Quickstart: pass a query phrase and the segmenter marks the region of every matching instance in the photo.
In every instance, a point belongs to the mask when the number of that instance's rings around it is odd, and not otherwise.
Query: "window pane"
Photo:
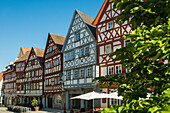
[[[109,53],[111,53],[111,45],[106,45],[105,48],[106,54]]]
[[[80,77],[82,77],[83,79],[84,75],[84,69],[81,69],[80,72]]]
[[[131,41],[131,39],[127,39],[126,41],[125,39],[125,43],[124,46],[126,47]]]
[[[78,34],[75,34],[75,42],[78,41],[80,41],[80,33],[76,33]]]
[[[67,79],[71,79],[71,71],[67,71]]]
[[[84,55],[84,48],[81,48],[80,53],[80,57],[83,57]]]
[[[87,75],[88,77],[92,76],[92,67],[88,67],[87,71]]]
[[[69,61],[70,59],[70,53],[67,53],[66,56],[66,61]]]
[[[107,23],[107,28],[108,30],[113,28],[113,21]]]
[[[85,56],[88,56],[89,54],[89,47],[88,45],[85,49]]]
[[[73,60],[74,58],[74,52],[71,52],[71,56],[70,60]]]
[[[78,70],[74,70],[74,78],[77,78],[78,76]]]
[[[52,52],[53,48],[54,47],[50,47],[50,52]]]
[[[114,46],[113,49],[114,52],[118,49],[122,48],[121,47],[121,45],[117,45],[119,46]]]

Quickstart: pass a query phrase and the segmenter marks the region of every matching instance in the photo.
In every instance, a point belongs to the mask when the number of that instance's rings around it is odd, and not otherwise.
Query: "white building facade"
[[[95,28],[96,27],[91,24],[92,23],[94,19],[83,13],[77,10],[76,10],[73,17],[64,45],[62,50],[63,54],[63,78],[65,94],[66,108],[67,109],[78,109],[82,108],[89,109],[92,105],[92,101],[76,100],[70,100],[71,97],[77,96],[81,94],[87,93],[95,90],[95,91],[99,90],[98,85],[94,82],[92,82],[93,79],[98,76],[97,56],[96,43],[95,34],[96,36]],[[101,106],[96,104],[96,108],[97,107]],[[99,103],[101,102],[97,102],[95,103]]]

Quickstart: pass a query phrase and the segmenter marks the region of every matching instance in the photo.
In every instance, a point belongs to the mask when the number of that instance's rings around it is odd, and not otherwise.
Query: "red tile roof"
[[[79,14],[85,23],[91,26],[96,27],[92,24],[94,20],[95,19],[91,17],[76,9],[76,10]]]
[[[27,51],[31,51],[31,48],[21,47],[23,53],[24,55]]]
[[[3,72],[1,72],[0,75],[0,81],[2,81],[3,77]]]
[[[37,57],[43,57],[44,53],[45,50],[40,48],[34,47],[33,48]]]
[[[55,44],[64,45],[64,42],[66,38],[65,36],[57,35],[58,34],[49,33],[49,34],[52,38]]]
[[[15,63],[16,63],[27,60],[29,56],[30,52],[31,51],[27,51],[25,54],[15,61]]]

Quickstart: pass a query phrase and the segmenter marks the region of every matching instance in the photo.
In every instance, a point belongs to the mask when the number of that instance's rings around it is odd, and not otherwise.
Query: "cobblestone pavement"
[[[44,109],[39,110],[41,111],[32,111],[26,113],[63,113],[63,110],[59,110],[53,109],[44,108]],[[0,113],[18,113],[16,112],[8,111],[6,107],[0,107]],[[66,112],[69,113],[69,111]]]
[[[0,107],[0,113],[17,113],[15,112],[7,111],[7,108],[5,107]]]

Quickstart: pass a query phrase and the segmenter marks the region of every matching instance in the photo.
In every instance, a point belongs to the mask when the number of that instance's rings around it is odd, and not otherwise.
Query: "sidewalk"
[[[35,111],[25,112],[28,113],[63,113],[64,111],[65,110],[60,110],[47,108],[44,108],[39,111]],[[9,111],[7,109],[7,107],[0,107],[0,113],[15,113],[17,112]],[[70,113],[70,111],[65,111],[68,113]]]
[[[35,112],[37,111],[31,111],[31,113],[63,113],[64,111],[65,110],[60,110],[48,108],[45,108],[41,109],[42,110]],[[65,111],[68,113],[70,113],[70,111]]]

